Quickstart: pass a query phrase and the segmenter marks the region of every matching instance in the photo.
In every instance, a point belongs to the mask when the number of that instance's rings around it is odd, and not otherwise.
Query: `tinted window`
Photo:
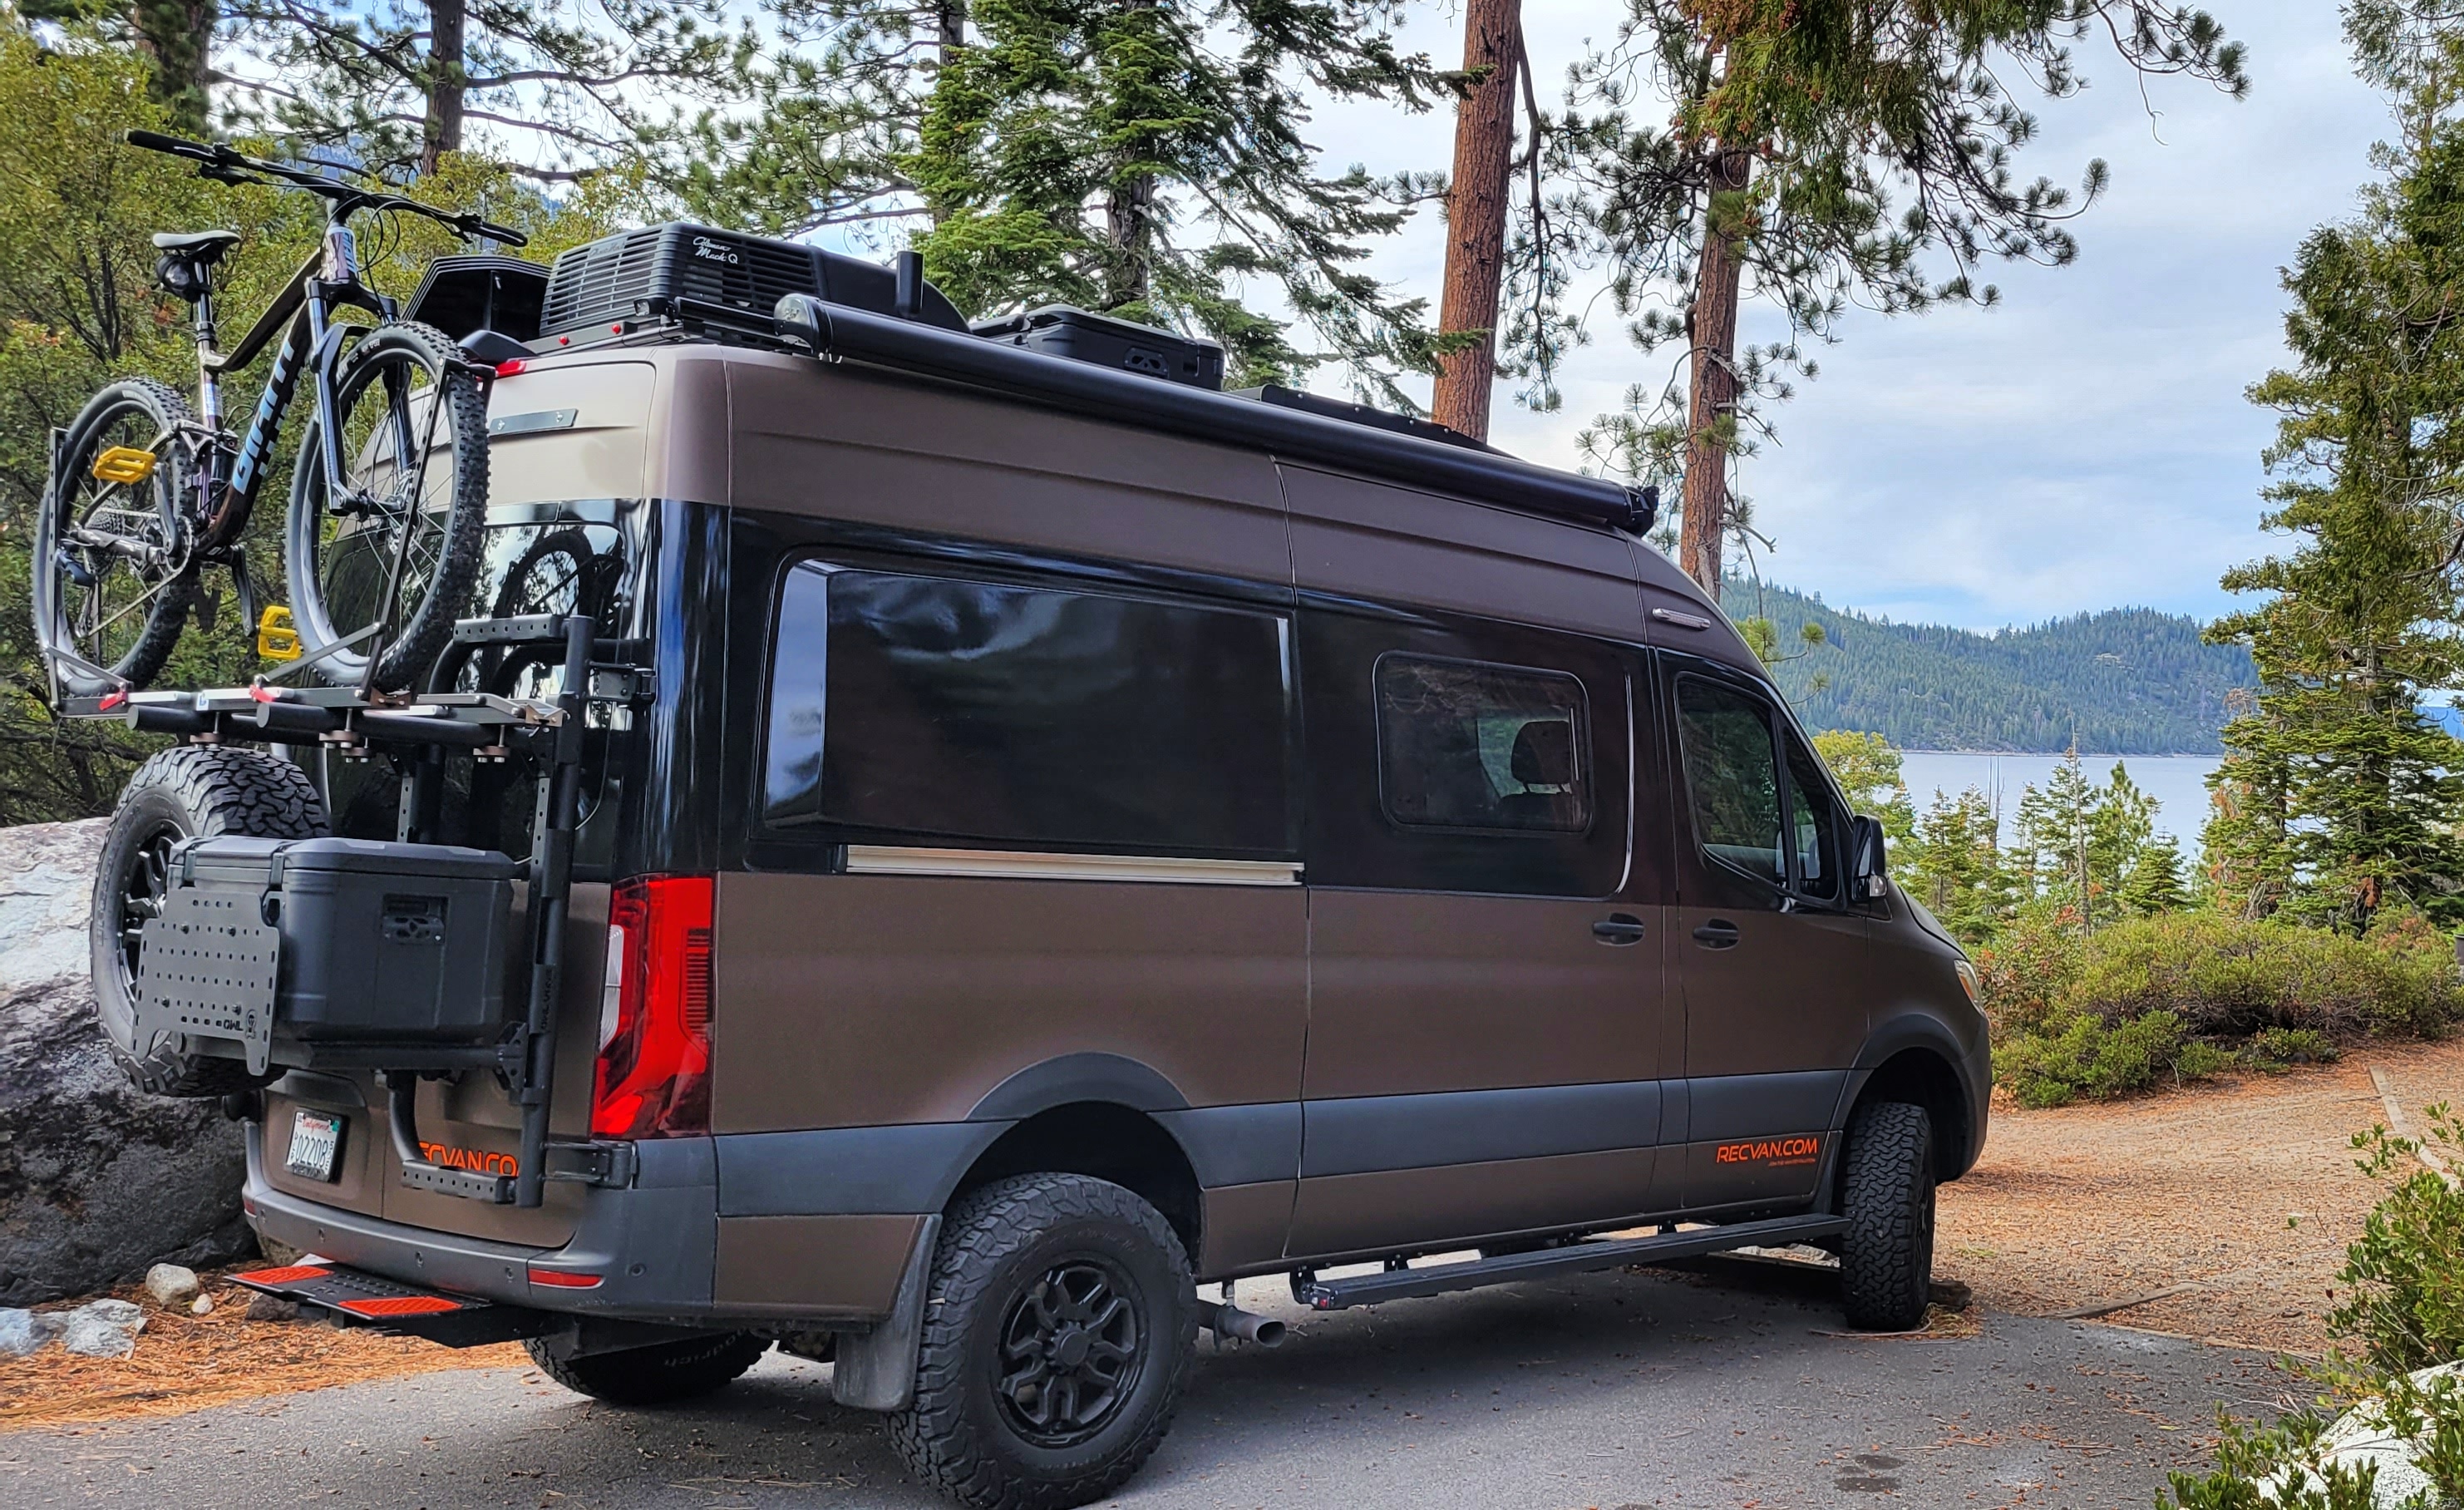
[[[1291,853],[1286,623],[1270,614],[1085,592],[804,566],[790,571],[780,610],[764,781],[764,811],[772,823],[822,822],[999,844],[1072,846],[1145,852]]]
[[[1818,762],[1793,731],[1786,738],[1793,857],[1796,865],[1799,890],[1811,898],[1837,901],[1840,896],[1840,824]]]
[[[1378,659],[1375,674],[1383,799],[1389,816],[1400,824],[1442,828],[1580,833],[1590,823],[1590,791],[1581,683],[1568,675],[1392,654]]]
[[[1717,683],[1687,677],[1678,683],[1680,733],[1687,788],[1698,839],[1714,857],[1772,885],[1787,885],[1779,778],[1767,707],[1760,699]]]
[[[1602,897],[1617,893],[1628,875],[1633,772],[1631,651],[1580,636],[1429,612],[1401,616],[1305,603],[1298,616],[1299,659],[1309,788],[1309,878],[1325,886],[1560,897]],[[1522,777],[1516,777],[1516,744],[1524,745]]]

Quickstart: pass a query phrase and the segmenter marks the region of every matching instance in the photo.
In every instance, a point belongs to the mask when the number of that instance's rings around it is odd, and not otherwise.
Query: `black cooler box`
[[[226,836],[188,840],[175,850],[162,916],[144,923],[134,1000],[135,1051],[143,1054],[163,1032],[236,1042],[254,1072],[277,1064],[367,1062],[370,1050],[397,1054],[396,1068],[418,1068],[420,1051],[494,1043],[507,1026],[509,964],[517,953],[514,903],[521,864],[501,854],[459,847],[337,838],[291,840]]]

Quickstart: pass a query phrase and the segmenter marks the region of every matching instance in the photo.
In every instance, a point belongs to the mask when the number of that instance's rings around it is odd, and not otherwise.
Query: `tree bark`
[[[933,10],[937,63],[945,68],[952,62],[958,48],[964,45],[964,30],[967,14],[966,0],[935,0]]]
[[[1750,180],[1751,157],[1744,151],[1720,151],[1712,159],[1703,252],[1690,319],[1690,362],[1680,566],[1716,604],[1721,595],[1723,549],[1729,500],[1727,475],[1738,392],[1736,351],[1742,264],[1740,241],[1719,200],[1743,192]]]
[[[1436,383],[1433,409],[1436,421],[1480,440],[1487,438],[1495,373],[1496,327],[1500,304],[1509,195],[1517,79],[1523,62],[1519,0],[1468,0],[1465,17],[1464,69],[1488,71],[1459,104],[1452,180],[1446,205],[1448,241],[1440,313],[1441,331],[1483,331],[1479,343],[1447,356]]]
[[[444,153],[460,150],[463,139],[466,82],[466,0],[432,0],[429,6],[431,40],[429,58],[428,95],[420,169],[423,174],[436,172]]]
[[[1107,239],[1114,255],[1107,280],[1107,308],[1146,300],[1152,292],[1154,223],[1156,179],[1153,173],[1137,173],[1116,184],[1107,206]]]

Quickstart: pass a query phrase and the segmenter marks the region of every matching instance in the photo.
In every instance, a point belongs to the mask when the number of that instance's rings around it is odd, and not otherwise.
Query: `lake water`
[[[2004,841],[2012,839],[2021,791],[2031,784],[2042,788],[2065,757],[2057,755],[1908,751],[1903,752],[1903,774],[1915,807],[1922,814],[1937,789],[1952,796],[1972,786],[1997,801]],[[2117,761],[2125,766],[2132,781],[2156,802],[2155,829],[2179,840],[2186,859],[2194,859],[2210,803],[2205,780],[2219,763],[2211,756],[2116,756],[2081,754],[2082,769],[2093,782],[2104,784]]]

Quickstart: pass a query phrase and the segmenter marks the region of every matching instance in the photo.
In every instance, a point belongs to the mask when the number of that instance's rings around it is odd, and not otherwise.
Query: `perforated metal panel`
[[[136,1044],[140,1053],[149,1052],[166,1033],[195,1034],[240,1043],[252,1073],[263,1073],[269,1059],[281,950],[279,931],[261,921],[262,892],[235,887],[189,886],[175,888],[165,899],[161,916],[144,922],[133,1010]]]

